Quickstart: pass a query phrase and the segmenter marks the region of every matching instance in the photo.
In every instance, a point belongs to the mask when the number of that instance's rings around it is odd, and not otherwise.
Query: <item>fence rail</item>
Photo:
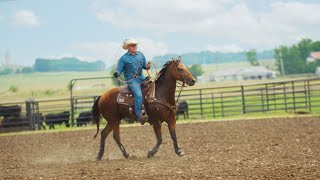
[[[185,101],[188,105],[189,118],[215,118],[245,114],[255,113],[276,112],[289,112],[320,113],[320,78],[309,78],[309,79],[256,84],[251,85],[220,87],[196,89],[184,89],[181,94],[179,101]],[[70,124],[73,126],[78,125],[80,120],[86,119],[83,115],[90,112],[93,103],[98,96],[72,96],[72,87],[70,99],[42,100],[41,101],[31,100],[27,100],[24,102],[4,103],[0,103],[0,131],[8,127],[24,127],[33,130],[45,128],[45,124],[55,123]],[[67,119],[55,115],[63,112],[69,116]],[[48,115],[56,117],[53,121],[48,121]]]

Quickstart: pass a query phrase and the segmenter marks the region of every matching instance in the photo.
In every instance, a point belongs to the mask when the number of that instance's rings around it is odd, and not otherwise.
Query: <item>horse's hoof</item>
[[[127,153],[122,155],[127,159],[128,159],[130,155]]]
[[[97,161],[101,161],[102,157],[97,157],[96,159]]]
[[[183,152],[181,152],[177,155],[180,157],[184,156],[186,154]]]
[[[180,157],[185,155],[185,153],[179,148],[176,152],[176,154]]]
[[[149,151],[148,152],[147,158],[150,158],[154,156],[153,150],[152,152],[151,150]]]

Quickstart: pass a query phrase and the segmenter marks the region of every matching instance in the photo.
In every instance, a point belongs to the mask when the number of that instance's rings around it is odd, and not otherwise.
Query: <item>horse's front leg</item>
[[[157,139],[157,143],[153,149],[149,150],[147,157],[150,158],[152,157],[157,153],[162,142],[161,127],[161,122],[159,121],[155,121],[153,125],[154,131],[155,134]]]
[[[173,141],[174,148],[177,155],[182,156],[184,155],[184,153],[179,146],[177,140],[175,128],[176,126],[176,119],[174,118],[173,117],[172,122],[169,122],[168,125],[169,130],[171,137]]]

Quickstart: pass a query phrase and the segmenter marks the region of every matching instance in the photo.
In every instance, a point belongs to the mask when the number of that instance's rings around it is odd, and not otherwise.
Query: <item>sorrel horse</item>
[[[147,157],[150,158],[156,154],[162,142],[161,125],[165,121],[168,125],[169,131],[171,136],[176,154],[180,156],[185,155],[178,144],[176,134],[176,104],[175,100],[176,84],[177,81],[181,81],[185,84],[192,86],[195,84],[196,80],[181,61],[181,57],[176,60],[168,61],[163,67],[155,81],[156,92],[154,101],[150,102],[143,102],[149,118],[149,123],[153,125],[154,132],[157,138],[157,142],[153,149],[149,150]],[[129,155],[120,140],[120,127],[119,129],[120,120],[126,117],[125,113],[120,112],[119,104],[117,104],[117,97],[121,87],[116,87],[105,93],[96,99],[92,108],[93,120],[97,125],[97,131],[94,137],[96,137],[99,131],[100,116],[107,120],[107,125],[101,132],[100,148],[97,159],[100,161],[104,153],[105,141],[109,133],[113,130],[113,138],[118,145],[124,157],[128,159]]]

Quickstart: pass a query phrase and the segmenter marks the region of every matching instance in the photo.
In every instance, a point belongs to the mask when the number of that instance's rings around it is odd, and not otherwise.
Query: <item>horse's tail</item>
[[[99,132],[100,116],[101,118],[99,109],[98,107],[98,103],[101,97],[100,95],[95,101],[93,105],[92,109],[93,123],[96,123],[97,127],[97,130],[95,136],[94,134],[94,138],[96,138]]]

